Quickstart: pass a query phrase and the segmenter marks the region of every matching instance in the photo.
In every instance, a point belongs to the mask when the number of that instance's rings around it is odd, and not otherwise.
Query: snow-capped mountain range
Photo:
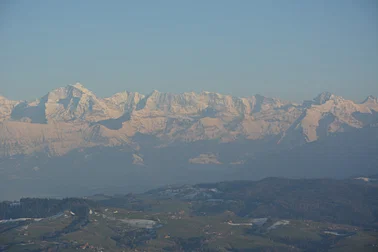
[[[370,96],[360,104],[329,93],[320,94],[312,100],[298,104],[258,95],[242,98],[210,92],[173,94],[154,91],[148,95],[125,91],[106,98],[101,98],[78,83],[54,90],[34,101],[13,101],[0,96],[0,156],[10,156],[18,154],[31,154],[45,150],[52,155],[62,155],[74,149],[97,146],[115,146],[128,145],[138,149],[137,134],[152,136],[159,141],[159,146],[166,146],[172,143],[205,140],[216,140],[220,142],[231,142],[243,139],[254,140],[272,137],[277,139],[276,144],[294,146],[324,138],[333,133],[341,132],[376,124],[378,120],[378,102],[376,97]]]

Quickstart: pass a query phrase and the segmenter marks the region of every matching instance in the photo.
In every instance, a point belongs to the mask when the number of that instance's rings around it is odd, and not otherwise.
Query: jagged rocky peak
[[[72,85],[68,85],[71,86],[72,86],[78,89],[86,91],[88,90],[80,83],[78,82]]]
[[[11,100],[0,94],[0,105],[13,104],[20,102],[18,101]]]
[[[279,99],[275,98],[266,97],[262,95],[258,94],[254,95],[253,97],[255,100],[255,104],[267,104],[274,105],[279,104],[282,102]]]
[[[82,92],[82,94],[86,94],[95,96],[93,92],[86,88],[85,87],[84,85],[78,82],[72,85],[69,85],[65,88],[71,88],[75,90],[78,90]]]
[[[0,96],[0,101],[12,103],[16,103],[20,102],[20,100],[16,100],[8,99],[5,95],[4,97],[1,93]]]
[[[317,105],[321,105],[325,103],[330,100],[337,100],[341,98],[329,92],[323,92],[321,93],[313,99],[314,103]]]
[[[134,92],[124,91],[115,94],[110,97],[104,99],[108,106],[113,107],[123,112],[129,112],[134,109],[135,109],[137,105],[144,97],[145,96],[137,92]]]
[[[53,120],[58,121],[81,120],[94,121],[116,117],[120,115],[116,110],[110,109],[102,99],[97,98],[95,94],[79,83],[72,85],[68,85],[65,87],[58,88],[50,92],[44,97],[41,100],[44,104],[46,116],[47,120]]]
[[[62,105],[65,109],[74,110],[78,107],[85,105],[90,105],[87,103],[95,103],[98,99],[92,92],[87,89],[80,83],[77,83],[73,85],[68,85],[65,87],[58,88],[50,92],[46,95],[47,99],[47,103],[53,104],[56,103],[58,107]]]
[[[120,103],[125,101],[129,99],[130,93],[131,92],[125,91],[121,92],[119,92],[107,98],[104,99],[106,100],[113,101],[115,103]]]
[[[131,99],[136,100],[143,98],[144,98],[144,95],[137,92],[123,91],[124,92],[120,92],[113,95],[110,97],[104,99],[107,100],[111,100],[117,103],[121,103]]]
[[[289,102],[285,102],[280,100],[281,99],[266,97],[265,96],[258,94],[257,94],[248,99],[252,109],[252,113],[262,112],[262,111],[279,108],[285,105],[289,104]]]
[[[243,99],[239,98],[212,92],[203,92],[199,93],[189,92],[177,94],[169,93],[162,93],[156,90],[154,91],[144,98],[144,99],[138,106],[138,110],[159,111],[165,113],[173,113],[177,115],[190,115],[199,114],[210,109],[217,112],[224,113],[242,113],[244,104]]]
[[[377,97],[375,97],[371,95],[369,95],[362,103],[362,104],[367,103],[378,103],[378,101]]]
[[[141,101],[138,105],[138,109],[141,110],[141,109],[151,111],[160,111],[166,113],[188,114],[192,114],[198,112],[198,95],[194,93],[175,94],[171,93],[162,93],[156,90],[154,90]]]
[[[177,94],[169,93],[162,93],[156,90],[154,90],[141,101],[137,106],[137,110],[150,111],[159,111],[163,113],[173,113],[177,115],[198,115],[214,117],[215,116],[233,116],[249,114],[253,112],[258,112],[276,108],[289,104],[288,102],[284,102],[275,98],[270,98],[258,95],[247,98],[240,98],[229,95],[225,95],[214,92],[202,91],[201,93],[189,92]]]
[[[14,108],[19,102],[20,101],[16,101],[10,100],[5,97],[0,95],[0,121],[2,121],[10,118],[11,113]]]
[[[94,93],[87,89],[81,84],[77,83],[72,85],[68,85],[65,87],[61,87],[49,92],[48,95],[50,101],[50,98],[53,102],[54,100],[55,99],[61,99],[78,97],[79,98],[85,95],[96,97]]]

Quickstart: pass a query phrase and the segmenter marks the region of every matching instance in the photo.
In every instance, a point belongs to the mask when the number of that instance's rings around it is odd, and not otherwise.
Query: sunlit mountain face
[[[299,104],[259,95],[243,98],[209,92],[173,94],[154,91],[147,95],[125,91],[106,98],[100,98],[79,83],[54,90],[34,101],[12,101],[0,96],[0,155],[4,157],[22,154],[27,155],[43,151],[52,156],[61,156],[75,149],[99,146],[129,146],[137,150],[150,138],[148,145],[159,147],[180,143],[191,143],[199,141],[215,141],[219,143],[228,143],[246,141],[274,139],[275,144],[283,148],[289,148],[322,139],[339,132],[346,132],[372,125],[378,121],[378,107],[377,98],[370,96],[360,104],[329,93],[320,94],[310,101]]]

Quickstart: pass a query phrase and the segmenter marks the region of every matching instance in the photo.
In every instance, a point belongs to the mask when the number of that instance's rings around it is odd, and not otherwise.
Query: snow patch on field
[[[275,222],[272,226],[268,227],[268,229],[266,230],[271,230],[283,225],[287,225],[290,224],[290,221],[286,220],[282,220]]]

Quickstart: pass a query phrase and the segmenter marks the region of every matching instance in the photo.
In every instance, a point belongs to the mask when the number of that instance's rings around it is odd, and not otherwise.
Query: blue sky
[[[204,0],[182,1],[175,0],[101,1],[91,0],[37,1],[2,0],[0,4],[0,94],[15,99],[34,99],[54,88],[80,82],[100,96],[108,96],[121,90],[138,91],[146,94],[155,89],[163,92],[212,91],[240,96],[259,94],[297,101],[312,98],[322,91],[329,91],[356,100],[361,100],[368,95],[378,96],[378,4],[373,0],[356,1],[352,0],[263,1],[247,0]]]

